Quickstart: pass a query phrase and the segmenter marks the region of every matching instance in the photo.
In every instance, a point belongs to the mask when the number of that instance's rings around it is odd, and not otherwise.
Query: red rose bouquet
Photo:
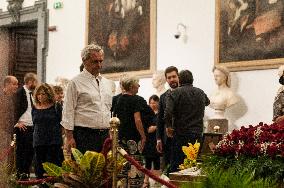
[[[243,125],[240,130],[233,130],[231,134],[224,135],[223,139],[218,143],[216,147],[215,154],[222,156],[233,156],[237,157],[242,156],[254,157],[261,156],[268,156],[272,158],[279,156],[284,157],[284,126],[281,124],[276,124],[274,123],[270,125],[262,123],[257,124],[259,125],[254,126],[250,125],[246,129]]]

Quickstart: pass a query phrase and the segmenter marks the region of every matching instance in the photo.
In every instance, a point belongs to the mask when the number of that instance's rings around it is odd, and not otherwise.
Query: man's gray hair
[[[97,52],[101,52],[105,53],[104,52],[101,46],[100,46],[96,44],[89,44],[91,45],[87,45],[81,52],[81,56],[82,60],[83,61],[87,60],[90,56],[90,53],[93,51]]]

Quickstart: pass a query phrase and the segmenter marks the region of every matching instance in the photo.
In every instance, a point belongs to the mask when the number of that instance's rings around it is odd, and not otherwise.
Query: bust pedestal
[[[210,119],[206,122],[208,123],[207,132],[209,133],[213,133],[215,132],[214,129],[215,126],[219,126],[220,128],[218,133],[224,133],[228,132],[228,120],[226,119]]]
[[[185,184],[188,187],[198,187],[203,183],[201,182],[207,179],[206,175],[202,174],[200,169],[198,169],[194,171],[190,172],[191,170],[192,169],[196,168],[197,167],[192,167],[192,168],[183,170],[176,172],[174,172],[169,174],[170,182],[178,187],[182,187],[182,184],[185,188]],[[189,172],[187,172],[188,170]]]

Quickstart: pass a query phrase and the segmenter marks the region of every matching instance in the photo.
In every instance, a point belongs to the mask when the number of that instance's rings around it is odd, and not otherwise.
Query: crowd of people
[[[203,122],[205,107],[209,105],[210,101],[204,91],[197,87],[193,86],[193,74],[188,70],[179,71],[175,66],[167,67],[164,71],[164,78],[170,88],[159,96],[153,94],[147,101],[137,94],[139,90],[139,79],[134,76],[123,74],[119,82],[121,93],[113,97],[113,82],[100,74],[104,58],[104,51],[99,45],[91,44],[83,49],[81,54],[83,65],[81,72],[70,81],[65,93],[61,87],[39,82],[35,73],[27,73],[24,78],[24,85],[18,88],[18,79],[13,76],[7,76],[4,80],[3,95],[0,99],[6,101],[6,106],[12,109],[1,108],[2,119],[1,134],[12,135],[13,129],[17,136],[16,159],[16,170],[18,179],[28,179],[32,164],[34,164],[34,171],[37,178],[43,178],[45,173],[41,163],[50,162],[60,165],[64,159],[63,149],[70,153],[71,148],[77,148],[83,153],[89,150],[100,152],[104,142],[110,135],[109,131],[110,127],[109,122],[112,115],[119,118],[121,123],[118,134],[119,144],[133,157],[156,175],[160,175],[162,170],[166,171],[166,174],[177,171],[185,156],[181,147],[189,143],[202,142]],[[129,187],[149,187],[149,177],[145,176],[132,166],[124,171]],[[281,91],[275,105],[275,122],[283,117],[282,110],[277,108],[283,92]],[[279,81],[283,85],[283,70]],[[16,113],[7,113],[8,109],[15,112]],[[15,105],[10,105],[13,100]],[[8,144],[9,140],[3,144]]]

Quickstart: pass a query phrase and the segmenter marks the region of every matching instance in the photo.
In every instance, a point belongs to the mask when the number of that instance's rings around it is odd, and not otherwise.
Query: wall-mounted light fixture
[[[53,32],[57,31],[57,26],[49,26],[48,29],[48,31]]]
[[[177,31],[174,35],[175,38],[177,39],[182,38],[182,39],[184,42],[185,44],[187,41],[187,26],[181,23],[178,23],[177,26]]]

